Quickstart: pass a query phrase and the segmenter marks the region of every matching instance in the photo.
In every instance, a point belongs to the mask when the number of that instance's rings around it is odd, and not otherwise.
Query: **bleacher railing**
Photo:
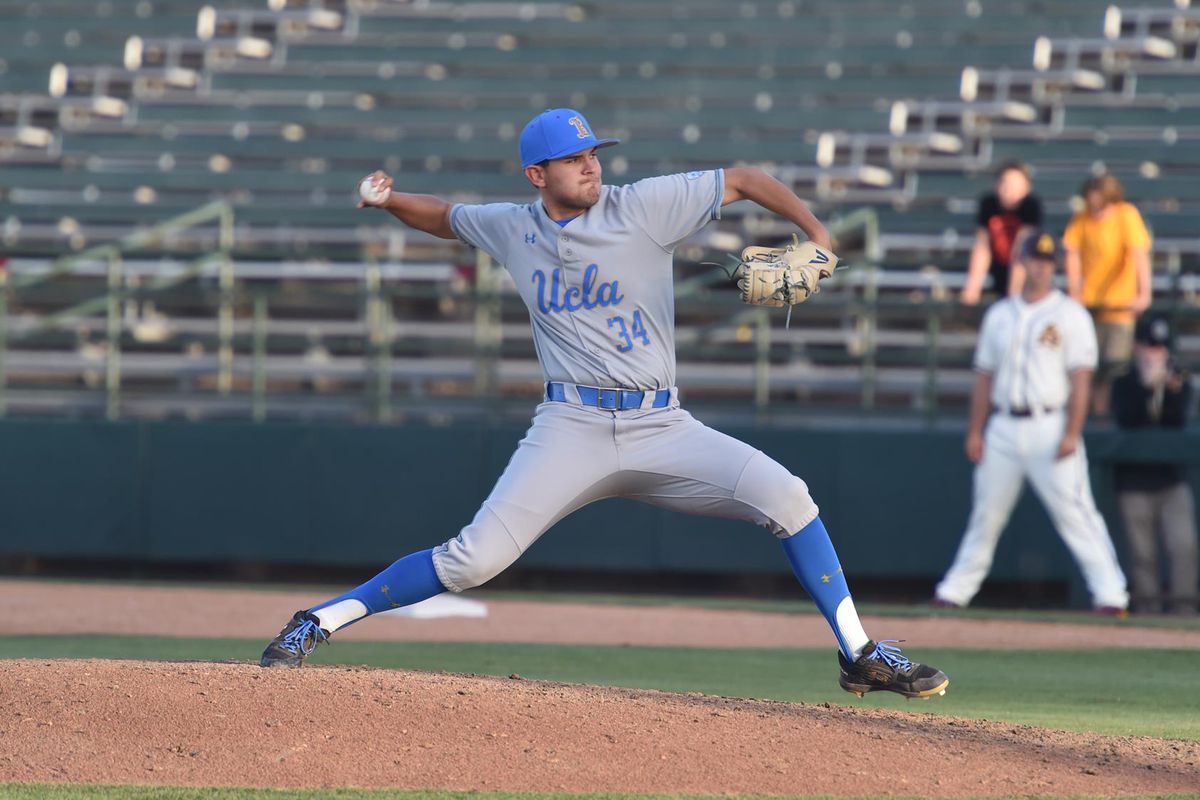
[[[104,389],[102,413],[111,420],[130,414],[223,415],[262,421],[272,416],[298,415],[392,423],[416,414],[485,416],[509,404],[526,409],[540,382],[527,322],[503,270],[483,253],[475,253],[473,280],[467,263],[446,264],[435,279],[403,280],[397,276],[433,272],[429,264],[397,264],[367,249],[359,264],[336,264],[336,280],[303,282],[297,299],[290,277],[305,269],[264,271],[262,263],[235,262],[234,212],[227,204],[214,203],[124,239],[13,273],[0,279],[0,414],[13,409],[13,397],[29,408],[29,389],[10,387],[8,373],[67,376],[74,386],[87,371],[102,375],[88,384]],[[798,310],[785,330],[782,311],[737,304],[727,271],[718,268],[677,282],[678,307],[690,320],[679,329],[680,381],[690,395],[747,417],[763,422],[815,409],[849,414],[880,411],[932,422],[963,405],[970,386],[970,357],[982,308],[965,308],[956,301],[963,274],[931,267],[891,271],[872,261],[880,246],[875,212],[865,209],[830,223],[837,240],[852,243],[847,269],[828,283],[818,298]],[[1156,274],[1156,306],[1183,319],[1200,320],[1200,275],[1161,274]],[[141,249],[169,250],[174,236],[201,225],[209,239],[215,221],[215,246],[199,258],[167,267],[129,257]],[[156,350],[136,335],[141,303],[170,293],[183,312],[163,323],[172,338]],[[62,332],[74,328],[103,336],[86,359],[62,350]],[[77,390],[61,403],[64,414],[99,413],[98,394]],[[56,304],[30,302],[24,293],[72,277],[77,282],[58,289]],[[215,343],[212,355],[190,360],[184,353],[189,337]],[[1187,357],[1200,353],[1200,335],[1184,336]],[[318,357],[295,354],[312,337]]]
[[[218,391],[227,395],[233,386],[233,290],[235,278],[231,254],[234,246],[234,216],[232,206],[223,200],[214,202],[111,243],[96,246],[52,261],[44,272],[20,276],[9,281],[0,277],[0,360],[0,415],[8,409],[5,391],[8,382],[5,356],[13,340],[59,328],[103,309],[107,320],[105,347],[105,416],[111,420],[120,417],[121,379],[122,302],[135,296],[164,290],[201,274],[210,263],[218,266],[220,294],[219,307]],[[107,263],[107,292],[44,316],[33,326],[13,336],[9,336],[8,294],[75,273],[81,265],[97,262]],[[181,274],[155,279],[148,287],[130,287],[123,257],[127,252],[166,245],[177,232],[215,221],[218,225],[216,249],[190,262]]]

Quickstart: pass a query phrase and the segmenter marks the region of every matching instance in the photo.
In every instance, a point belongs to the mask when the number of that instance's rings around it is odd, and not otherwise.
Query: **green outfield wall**
[[[0,555],[189,562],[384,564],[406,552],[440,543],[469,521],[504,467],[524,429],[517,427],[350,426],[268,423],[109,422],[11,419],[0,421],[0,499],[4,508]],[[726,431],[766,451],[808,482],[850,574],[882,578],[935,578],[951,560],[968,511],[971,471],[961,452],[962,431],[788,430],[731,428]],[[521,565],[535,568],[726,573],[784,573],[788,567],[769,533],[744,523],[674,514],[624,500],[607,500],[581,510],[552,528],[524,557]],[[1127,434],[1100,430],[1087,433],[1094,488],[1123,557],[1123,541],[1111,491],[1111,462],[1116,458],[1188,461],[1194,487],[1200,470],[1200,431]],[[992,576],[1003,579],[1078,581],[1072,560],[1027,490],[1002,541]]]

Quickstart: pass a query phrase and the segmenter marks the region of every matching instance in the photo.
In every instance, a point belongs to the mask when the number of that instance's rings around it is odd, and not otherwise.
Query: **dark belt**
[[[638,390],[576,386],[581,404],[606,410],[626,410],[641,409],[646,392]],[[571,402],[567,397],[565,384],[549,381],[546,386],[546,394],[548,401]],[[651,408],[664,408],[670,403],[671,389],[660,389],[655,392]]]
[[[1033,417],[1036,413],[1049,414],[1062,410],[1060,408],[1046,407],[1038,409],[1024,408],[1012,408],[1005,410],[993,407],[993,412],[998,413],[1005,414],[1012,417],[1019,418],[1026,418]]]

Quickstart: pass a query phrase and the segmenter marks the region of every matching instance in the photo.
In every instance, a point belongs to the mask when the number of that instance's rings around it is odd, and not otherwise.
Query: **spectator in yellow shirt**
[[[1091,311],[1096,326],[1100,362],[1096,374],[1096,387],[1092,394],[1092,412],[1097,415],[1108,414],[1109,387],[1114,377],[1128,369],[1132,356],[1135,321],[1151,304],[1150,256],[1151,238],[1139,211],[1125,200],[1122,184],[1112,175],[1102,175],[1088,180],[1081,189],[1086,207],[1070,221],[1063,237],[1068,293]]]

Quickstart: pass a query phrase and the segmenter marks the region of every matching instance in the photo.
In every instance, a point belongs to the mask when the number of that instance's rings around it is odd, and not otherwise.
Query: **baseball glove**
[[[835,254],[808,241],[801,243],[795,235],[794,242],[785,248],[771,248],[759,246],[749,246],[744,249],[736,273],[742,300],[749,304],[779,307],[802,303],[819,292],[819,281],[831,276],[837,267],[839,259]]]

